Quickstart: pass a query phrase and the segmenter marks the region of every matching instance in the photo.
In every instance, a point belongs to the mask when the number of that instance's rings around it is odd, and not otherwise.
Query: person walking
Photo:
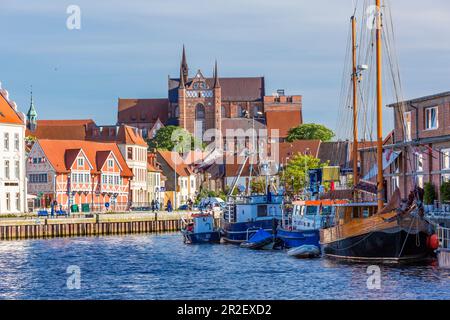
[[[152,212],[155,212],[155,200],[152,200],[151,203],[151,208]]]
[[[167,202],[167,210],[168,212],[172,212],[172,204],[170,198]]]

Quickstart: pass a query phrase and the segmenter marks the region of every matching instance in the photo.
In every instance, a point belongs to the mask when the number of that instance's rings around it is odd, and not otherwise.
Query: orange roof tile
[[[144,139],[137,128],[126,125],[121,125],[117,126],[105,126],[93,127],[88,130],[86,134],[86,140],[89,140],[103,142],[113,142],[121,144],[125,144],[138,145],[146,147],[148,146],[147,142]]]
[[[177,169],[176,170],[177,174],[180,176],[188,176],[192,174],[192,172],[187,164],[183,159],[177,152],[158,150],[157,152],[163,159],[171,168],[173,170]]]
[[[4,94],[0,93],[0,123],[6,123],[11,124],[24,125],[23,121],[18,114],[13,108],[3,95]]]
[[[58,140],[38,139],[37,142],[41,147],[46,157],[53,167],[58,173],[63,173],[68,171],[68,169],[73,162],[80,149],[82,149],[89,161],[93,167],[92,172],[99,172],[101,168],[100,165],[102,161],[97,161],[97,157],[103,158],[106,153],[104,152],[113,152],[114,155],[122,168],[121,175],[132,178],[133,174],[127,165],[126,162],[115,143],[107,143],[78,140]],[[70,163],[70,159],[74,160]]]
[[[91,125],[95,124],[94,120],[90,119],[64,119],[60,120],[37,120],[37,126],[41,125],[42,126],[76,126]]]

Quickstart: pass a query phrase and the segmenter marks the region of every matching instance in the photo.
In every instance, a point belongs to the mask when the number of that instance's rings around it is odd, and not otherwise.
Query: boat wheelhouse
[[[213,215],[209,214],[193,214],[192,217],[193,221],[185,224],[181,231],[183,235],[184,242],[189,244],[210,243],[216,243],[220,242],[220,232],[214,225],[214,219]]]
[[[310,200],[308,201],[296,201],[284,207],[282,222],[277,231],[277,237],[281,242],[281,246],[285,248],[293,248],[305,245],[314,245],[320,248],[319,242],[320,238],[319,229],[332,225],[334,221],[334,205],[338,203],[346,203],[346,201],[320,200]]]
[[[263,229],[268,232],[274,233],[282,216],[283,195],[273,195],[269,193],[266,195],[254,195],[230,197],[230,198],[224,210],[222,218],[222,234],[224,241],[231,243],[241,243],[250,239],[251,236],[259,230]]]

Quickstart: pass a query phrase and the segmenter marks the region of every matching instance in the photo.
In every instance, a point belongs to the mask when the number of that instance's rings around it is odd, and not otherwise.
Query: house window
[[[18,211],[20,211],[20,193],[16,193],[15,202],[17,212]]]
[[[397,176],[391,178],[391,194],[393,194],[398,187],[399,189],[399,177]]]
[[[11,197],[10,193],[6,193],[6,209],[7,211],[11,211]]]
[[[84,165],[84,159],[82,158],[78,158],[77,162],[78,160],[78,165],[79,167],[83,167]]]
[[[442,177],[442,182],[449,182],[450,180],[450,174],[443,174]]]
[[[29,177],[29,182],[32,183],[47,183],[48,181],[48,177],[46,173],[42,173],[44,174],[30,174]]]
[[[412,114],[410,111],[404,113],[404,117],[405,141],[411,141],[412,139],[411,127],[412,121]]]
[[[450,149],[443,149],[442,151],[441,149],[442,159],[442,169],[445,170],[450,170]]]
[[[9,151],[9,133],[4,133],[4,149],[5,151]]]
[[[436,107],[425,108],[425,127],[427,130],[436,129],[438,128],[438,108]]]
[[[9,160],[5,160],[5,177],[6,179],[10,179],[10,162]]]
[[[15,177],[16,179],[20,179],[20,163],[19,161],[15,161]]]
[[[112,168],[110,169],[114,168],[114,163],[112,159],[109,159],[108,162],[108,168]]]
[[[127,150],[127,158],[128,160],[132,160],[133,158],[133,149],[132,147],[128,147]]]
[[[424,176],[422,175],[418,175],[416,178],[416,183],[418,187],[423,188],[424,186]]]
[[[424,170],[423,163],[423,154],[419,153],[415,153],[415,157],[416,171],[421,172]]]
[[[19,151],[20,147],[20,144],[19,135],[17,132],[14,137],[14,139],[15,151]]]

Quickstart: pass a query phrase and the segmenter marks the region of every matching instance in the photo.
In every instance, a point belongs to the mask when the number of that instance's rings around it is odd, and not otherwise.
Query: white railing
[[[450,249],[450,228],[438,227],[437,230],[440,246],[440,248],[446,249]]]

